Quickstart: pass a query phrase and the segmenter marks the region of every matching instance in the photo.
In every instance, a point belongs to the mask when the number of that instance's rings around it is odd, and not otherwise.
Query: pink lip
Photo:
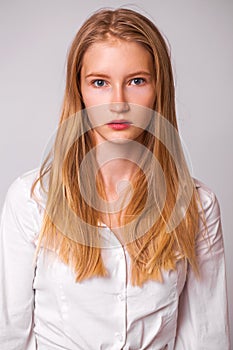
[[[127,129],[131,126],[131,122],[130,122],[126,120],[114,120],[112,121],[108,123],[107,122],[108,127],[109,127],[115,130],[123,130]]]

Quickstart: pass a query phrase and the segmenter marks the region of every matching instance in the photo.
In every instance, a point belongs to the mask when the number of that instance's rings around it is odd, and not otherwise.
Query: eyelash
[[[94,87],[98,88],[105,87],[107,84],[105,80],[103,79],[96,79],[91,82],[91,83]],[[147,81],[143,78],[137,77],[138,78],[134,78],[130,80],[130,84],[135,86],[144,84]],[[136,82],[136,81],[140,81],[140,83],[139,84],[135,83]],[[103,85],[96,85],[99,83],[103,83]],[[132,84],[133,81],[134,83],[135,84]]]
[[[132,84],[135,85],[141,85],[145,83],[145,79],[143,78],[137,77],[139,78],[134,78],[131,80],[131,84],[133,81],[140,81],[140,84]]]
[[[106,81],[102,79],[97,79],[93,81],[92,80],[92,85],[94,85],[94,87],[98,88],[106,86]],[[95,84],[99,83],[100,82],[104,83],[104,85],[99,85],[101,86]]]

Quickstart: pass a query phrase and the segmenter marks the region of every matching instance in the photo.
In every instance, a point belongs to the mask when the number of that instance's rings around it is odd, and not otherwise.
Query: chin
[[[115,144],[126,144],[131,142],[132,140],[133,142],[133,139],[127,138],[110,138],[106,140],[109,142]]]

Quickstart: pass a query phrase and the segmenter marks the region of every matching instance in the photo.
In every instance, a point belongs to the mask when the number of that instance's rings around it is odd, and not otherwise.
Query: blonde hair
[[[95,276],[107,276],[107,270],[102,260],[98,225],[101,215],[98,210],[86,203],[80,190],[81,180],[79,174],[81,164],[86,155],[94,146],[89,132],[85,132],[88,128],[82,111],[85,107],[82,98],[80,83],[80,74],[84,55],[89,47],[99,41],[104,41],[114,38],[131,42],[137,42],[148,50],[153,58],[156,89],[156,99],[154,109],[160,116],[169,122],[172,127],[177,130],[173,76],[169,53],[165,40],[156,27],[149,19],[138,13],[129,9],[120,8],[115,10],[101,10],[93,14],[82,26],[75,37],[70,49],[68,57],[66,87],[59,127],[53,149],[45,160],[41,167],[39,176],[32,188],[32,193],[37,183],[45,190],[43,179],[48,178],[47,202],[38,245],[55,249],[61,260],[73,267],[77,282]],[[125,245],[132,261],[131,268],[131,282],[135,285],[141,285],[149,279],[161,280],[161,270],[175,269],[177,260],[186,258],[197,272],[197,264],[195,252],[195,239],[198,228],[199,219],[196,190],[186,164],[179,141],[174,133],[169,133],[169,141],[176,149],[176,156],[175,160],[160,138],[155,137],[153,128],[162,135],[163,130],[160,118],[157,123],[153,121],[150,125],[152,132],[145,130],[143,144],[159,162],[164,174],[167,192],[163,209],[159,211],[159,216],[156,221],[154,217],[158,209],[156,194],[151,191],[147,180],[152,184],[156,182],[156,170],[149,161],[145,162],[145,166],[148,176],[142,171],[137,172],[133,180],[134,192],[123,219],[124,224],[130,223],[132,218],[136,220],[130,230],[126,230],[126,238]],[[168,232],[167,224],[176,205],[178,197],[184,200],[188,203],[180,221]],[[93,196],[93,183],[96,179],[91,176],[95,161],[94,156],[92,162],[86,165],[88,174],[85,180],[85,190],[88,196]],[[190,198],[185,199],[186,191],[179,192],[180,186],[179,172],[177,166],[185,176],[185,180],[192,191]],[[97,179],[97,187],[103,198],[105,197],[103,183],[100,174]],[[150,197],[150,206],[144,210],[148,197]],[[142,227],[148,227],[147,231],[137,235],[138,231],[142,232]],[[74,222],[72,214],[80,219]],[[94,204],[99,198],[92,198]]]

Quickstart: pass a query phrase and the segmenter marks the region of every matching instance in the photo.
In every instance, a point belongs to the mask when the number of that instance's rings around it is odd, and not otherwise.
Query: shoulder
[[[196,186],[198,196],[197,201],[198,199],[199,214],[200,212],[199,228],[196,242],[197,244],[197,250],[198,254],[201,252],[207,252],[211,246],[211,252],[218,251],[223,251],[223,240],[221,220],[221,216],[219,203],[217,198],[215,194],[207,185],[196,179],[194,179]]]
[[[37,202],[35,203],[43,205],[44,199],[42,190],[39,182],[37,182],[37,183],[34,190],[34,195],[32,195],[32,187],[34,183],[38,178],[39,174],[39,168],[36,168],[31,170],[24,173],[16,178],[12,183],[7,191],[6,200],[10,200],[16,203],[21,203],[23,204]]]
[[[34,238],[40,230],[43,213],[42,207],[32,194],[31,192],[32,186],[34,182],[37,178],[39,174],[39,169],[36,168],[25,173],[15,179],[10,186],[7,192],[5,199],[4,205],[2,211],[2,223],[5,228],[6,224],[8,228],[16,227],[30,238]],[[35,192],[39,193],[38,185]]]
[[[6,195],[6,201],[8,202],[12,202],[16,204],[18,203],[25,204],[26,202],[31,200],[31,190],[32,186],[38,175],[39,171],[39,169],[34,169],[24,173],[15,179],[9,187],[9,188]]]
[[[199,180],[195,178],[193,178],[195,186],[197,191],[201,206],[200,205],[199,209],[204,212],[205,218],[206,219],[210,216],[220,217],[220,209],[219,202],[216,195],[212,189],[210,187]]]

